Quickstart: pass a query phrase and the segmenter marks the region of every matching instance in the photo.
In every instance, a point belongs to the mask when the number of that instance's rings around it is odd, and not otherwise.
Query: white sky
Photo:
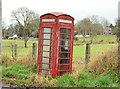
[[[86,17],[93,15],[98,15],[100,17],[105,17],[109,22],[114,24],[115,20],[118,16],[118,1],[120,0],[2,0],[2,15],[3,21],[4,19],[6,23],[8,26],[11,22],[11,11],[14,10],[15,10],[20,7],[26,7],[30,9],[31,9],[36,12],[40,15],[51,12],[62,12],[70,15],[74,17],[75,18],[75,22],[78,22],[76,21],[81,20]]]

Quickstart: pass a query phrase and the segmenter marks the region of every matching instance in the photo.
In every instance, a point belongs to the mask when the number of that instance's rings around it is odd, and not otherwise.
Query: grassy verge
[[[85,50],[85,45],[78,46],[74,46],[73,51],[73,72],[71,75],[67,74],[63,75],[64,76],[54,78],[54,79],[49,76],[46,77],[46,78],[41,75],[37,75],[36,71],[37,67],[35,65],[35,61],[33,60],[32,59],[30,50],[33,50],[29,47],[27,48],[21,47],[23,48],[18,48],[18,54],[22,55],[22,58],[16,61],[10,59],[12,58],[8,55],[6,56],[2,56],[4,57],[3,64],[2,68],[3,74],[2,76],[3,80],[1,80],[5,83],[8,83],[15,84],[19,86],[27,86],[46,87],[96,87],[94,86],[101,87],[118,87],[118,75],[116,69],[117,71],[117,54],[116,47],[117,49],[117,44],[92,44],[91,47],[91,61],[89,64],[88,69],[86,69],[84,68]],[[24,46],[24,41],[19,40],[3,40],[3,46],[11,45],[11,43],[13,44],[17,43],[19,47],[20,46]],[[10,54],[11,49],[9,48],[5,48],[3,47],[3,53]],[[32,43],[37,43],[37,41],[28,41],[28,46],[32,46]],[[5,67],[6,65],[6,61],[7,63],[7,67]],[[16,78],[14,79],[9,79],[11,78]],[[7,58],[7,62],[6,60]]]
[[[29,64],[27,60],[25,65],[22,65],[26,62],[25,61],[21,63],[21,61],[17,62],[19,63],[15,65],[15,64],[8,67],[3,67],[3,81],[4,83],[8,83],[15,84],[19,86],[25,86],[48,87],[118,87],[118,75],[116,70],[117,68],[117,62],[116,55],[117,57],[116,51],[117,46],[116,45],[114,46],[110,46],[114,48],[114,49],[106,51],[106,49],[102,50],[105,52],[100,54],[95,57],[96,60],[91,60],[91,62],[89,64],[88,70],[84,68],[84,64],[80,64],[77,62],[77,58],[73,63],[73,72],[71,75],[67,74],[63,75],[64,76],[54,78],[54,79],[49,76],[47,77],[46,78],[40,75],[37,75],[35,71],[35,68],[29,66]],[[15,80],[10,79],[7,77],[15,78]],[[28,60],[30,60],[29,58]]]

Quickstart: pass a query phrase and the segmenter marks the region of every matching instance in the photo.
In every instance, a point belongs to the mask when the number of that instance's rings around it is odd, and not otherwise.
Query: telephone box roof
[[[50,12],[52,13],[47,13],[41,16],[42,18],[42,16],[51,14],[57,17],[62,16],[60,15],[65,15],[69,16],[74,19],[73,17],[67,14],[60,12]]]
[[[52,14],[56,16],[59,16],[65,14],[61,12],[52,12],[49,14]]]

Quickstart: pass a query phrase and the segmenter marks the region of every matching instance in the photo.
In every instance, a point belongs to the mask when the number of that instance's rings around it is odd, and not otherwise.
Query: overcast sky
[[[51,12],[62,12],[70,15],[74,17],[75,18],[75,22],[78,22],[76,21],[81,20],[86,17],[93,15],[98,15],[100,17],[105,17],[109,22],[114,24],[115,19],[118,17],[118,1],[120,0],[2,0],[2,15],[3,21],[4,19],[7,25],[8,25],[12,22],[10,21],[11,17],[11,11],[14,10],[15,10],[20,7],[26,7],[30,9],[31,9],[36,12],[40,15]]]

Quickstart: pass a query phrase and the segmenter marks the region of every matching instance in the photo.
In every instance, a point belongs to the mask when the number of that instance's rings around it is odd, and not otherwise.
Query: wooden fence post
[[[37,44],[35,43],[33,43],[33,49],[32,56],[35,63],[35,67],[36,65],[36,58],[37,48]]]
[[[13,55],[13,44],[11,44],[12,53],[12,57],[14,60]]]
[[[85,63],[85,67],[87,67],[87,65],[90,60],[90,44],[87,43],[86,46],[86,50]]]
[[[15,62],[17,59],[17,44],[15,44]]]

